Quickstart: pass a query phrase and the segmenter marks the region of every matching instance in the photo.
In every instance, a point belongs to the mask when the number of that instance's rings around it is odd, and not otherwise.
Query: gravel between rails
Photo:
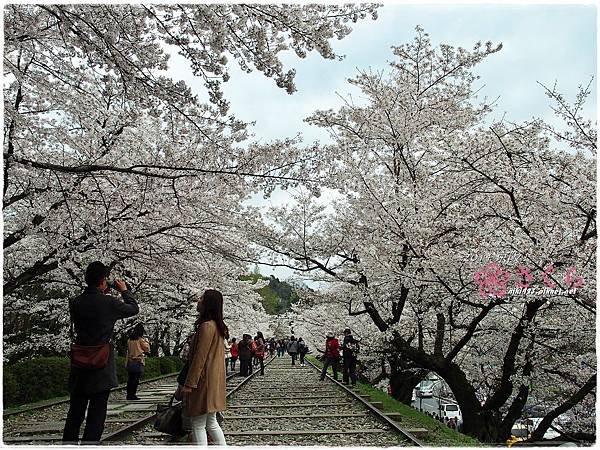
[[[265,370],[265,376],[258,376],[252,379],[229,399],[228,406],[260,405],[280,405],[280,407],[264,407],[250,406],[243,408],[228,408],[225,414],[225,420],[222,426],[229,445],[297,445],[350,446],[394,446],[411,445],[408,441],[379,419],[353,397],[328,380],[320,381],[318,372],[309,366],[290,366],[289,360],[283,358],[274,360]],[[381,430],[381,433],[319,434],[296,435],[286,434],[236,436],[227,434],[232,432],[263,431],[289,431],[301,431],[338,430],[349,432],[357,430]],[[286,418],[252,419],[259,415],[279,416],[288,415],[305,415],[309,417],[297,418]],[[355,417],[343,417],[351,413],[366,415]],[[231,416],[247,416],[247,418],[231,418]],[[327,417],[310,417],[316,414]],[[327,406],[340,403],[347,403],[343,405]],[[300,406],[308,404],[313,406]]]

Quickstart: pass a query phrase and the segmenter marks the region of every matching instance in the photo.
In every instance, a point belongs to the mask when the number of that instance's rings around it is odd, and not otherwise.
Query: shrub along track
[[[227,408],[222,426],[228,445],[305,445],[338,446],[422,446],[417,439],[355,393],[330,379],[320,382],[318,369],[312,365],[291,367],[289,357],[273,358],[265,368],[265,376],[255,375],[244,384],[228,394]],[[162,444],[175,443],[167,436],[156,432],[149,426],[131,436],[130,443],[145,444]]]

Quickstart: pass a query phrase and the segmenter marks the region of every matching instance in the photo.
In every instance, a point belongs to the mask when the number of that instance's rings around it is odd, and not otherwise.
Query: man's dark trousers
[[[87,408],[87,415],[86,424],[82,440],[90,443],[99,442],[103,431],[106,417],[107,406],[110,390],[106,390],[95,394],[87,395],[79,395],[75,394],[71,395],[69,412],[67,417],[63,435],[63,442],[68,443],[77,443],[81,426],[85,417],[86,410]]]
[[[343,356],[343,382],[347,384],[349,383],[349,380],[351,380],[353,385],[355,385],[357,380],[356,369],[357,358],[353,356]]]
[[[324,362],[323,368],[321,374],[320,380],[322,381],[324,380],[327,373],[327,368],[331,365],[333,370],[334,378],[334,380],[338,381],[338,358],[332,357],[325,357]]]

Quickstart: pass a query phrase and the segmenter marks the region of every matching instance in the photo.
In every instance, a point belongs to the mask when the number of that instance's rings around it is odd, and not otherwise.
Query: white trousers
[[[215,445],[225,446],[226,444],[225,438],[223,432],[218,423],[216,417],[216,412],[211,412],[198,416],[191,416],[190,418],[192,433],[192,437],[194,442],[205,447],[207,444],[207,431],[211,437]]]

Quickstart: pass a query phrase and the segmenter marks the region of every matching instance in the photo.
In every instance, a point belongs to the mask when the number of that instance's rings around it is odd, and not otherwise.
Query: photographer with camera
[[[69,310],[74,338],[70,353],[71,365],[69,380],[70,403],[63,435],[63,443],[78,443],[81,426],[85,417],[86,421],[82,441],[88,443],[98,443],[103,432],[110,389],[118,386],[114,350],[110,342],[116,320],[137,315],[140,311],[133,295],[124,281],[118,280],[110,284],[121,293],[123,301],[109,294],[108,269],[103,263],[97,261],[89,264],[85,274],[86,287],[83,293],[69,301]]]

